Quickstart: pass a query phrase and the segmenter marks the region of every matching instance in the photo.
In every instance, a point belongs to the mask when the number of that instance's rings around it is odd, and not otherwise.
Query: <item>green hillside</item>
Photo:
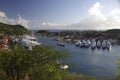
[[[0,34],[7,35],[15,35],[13,34],[17,35],[21,35],[28,32],[28,31],[24,26],[18,25],[11,25],[5,24],[0,22]]]

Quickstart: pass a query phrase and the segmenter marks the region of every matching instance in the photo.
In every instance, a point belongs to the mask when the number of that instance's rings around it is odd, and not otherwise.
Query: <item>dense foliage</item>
[[[116,76],[114,79],[111,80],[120,80],[120,60],[116,60],[117,67],[117,71]]]
[[[110,38],[116,39],[120,37],[120,29],[112,29],[105,31],[104,35],[105,34]]]
[[[95,78],[94,77],[90,77],[81,75],[78,75],[74,73],[70,73],[65,70],[61,70],[60,68],[60,64],[56,64],[56,59],[63,59],[69,56],[68,55],[66,52],[62,51],[62,52],[57,50],[53,50],[51,47],[37,46],[38,47],[34,47],[32,51],[28,51],[28,50],[22,47],[19,47],[11,51],[0,51],[0,80],[95,80]],[[65,53],[67,54],[64,54]]]
[[[21,35],[28,32],[28,30],[24,27],[20,25],[10,25],[2,23],[0,23],[0,33],[6,35]]]

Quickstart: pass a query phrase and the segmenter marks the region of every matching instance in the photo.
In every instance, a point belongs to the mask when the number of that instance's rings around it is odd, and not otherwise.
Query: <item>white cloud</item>
[[[27,20],[23,18],[19,15],[18,15],[17,19],[11,19],[7,17],[5,13],[0,11],[0,22],[13,25],[19,24],[29,29],[29,20]]]
[[[25,27],[29,29],[29,20],[22,18],[19,14],[18,16],[17,23],[24,26]]]
[[[6,18],[6,14],[5,13],[0,11],[0,18]]]
[[[116,8],[110,12],[109,17],[113,17],[116,21],[120,21],[120,9]]]
[[[55,23],[50,23],[52,22],[46,23],[44,21],[40,27],[40,29],[77,29],[75,30],[82,29],[109,29],[116,28],[120,28],[120,9],[116,8],[111,11],[106,15],[105,16],[102,12],[103,7],[104,9],[103,5],[102,5],[98,2],[96,2],[88,11],[89,16],[82,20],[81,20],[69,25],[65,24],[63,25]]]
[[[95,2],[97,3],[93,5],[88,11],[89,15],[94,16],[100,18],[105,19],[104,15],[101,13],[101,9],[104,7],[98,2]]]
[[[12,19],[10,19],[7,17],[5,13],[0,11],[0,22],[8,24],[14,24],[12,25],[16,24],[16,20]]]
[[[41,29],[63,29],[63,25],[65,27],[67,25],[60,24],[53,22],[43,22],[41,25]]]
[[[103,6],[98,2],[96,3],[88,10],[89,16],[90,17],[85,18],[85,19],[80,21],[77,23],[71,25],[70,27],[82,29],[109,29],[116,28],[120,28],[120,9],[116,8],[111,11],[106,15],[108,16],[105,16],[102,12],[102,10]]]
[[[45,26],[56,27],[60,25],[56,23],[47,22],[49,23],[47,23],[43,22],[42,25],[43,26],[47,27]]]
[[[120,9],[116,8],[112,10],[106,15],[105,16],[102,12],[103,7],[104,9],[103,5],[102,5],[98,2],[96,2],[93,6],[89,8],[88,13],[89,16],[85,18],[82,20],[75,22],[71,24],[60,24],[53,22],[46,22],[40,23],[39,21],[35,21],[35,24],[33,20],[31,21],[24,18],[19,15],[18,15],[17,19],[11,19],[7,17],[5,13],[0,11],[0,22],[2,22],[10,24],[19,24],[24,26],[29,29],[76,29],[74,30],[83,29],[105,29],[120,28]]]
[[[96,2],[93,6],[89,8],[88,13],[89,16],[85,18],[84,19],[71,24],[59,24],[51,22],[44,22],[39,25],[36,27],[33,28],[40,29],[72,29],[76,30],[81,29],[95,29],[93,30],[98,29],[96,30],[103,29],[107,29],[120,28],[120,9],[116,8],[112,10],[107,14],[105,16],[102,12],[102,9],[105,7],[98,2]]]

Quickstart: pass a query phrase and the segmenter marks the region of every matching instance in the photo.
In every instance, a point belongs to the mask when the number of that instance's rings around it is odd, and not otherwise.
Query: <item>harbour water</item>
[[[64,62],[75,64],[76,65],[71,65],[69,69],[67,69],[71,72],[75,72],[81,74],[89,75],[91,76],[102,77],[107,78],[111,78],[115,77],[117,70],[116,71],[117,66],[116,61],[118,59],[120,59],[120,46],[113,46],[112,45],[111,50],[103,49],[98,49],[96,48],[95,50],[91,50],[91,48],[81,48],[77,47],[72,43],[67,43],[66,42],[65,47],[57,46],[57,41],[56,41],[53,39],[41,36],[39,36],[38,39],[43,45],[49,45],[56,49],[63,50],[68,50],[70,53],[71,57],[67,59],[64,60]]]

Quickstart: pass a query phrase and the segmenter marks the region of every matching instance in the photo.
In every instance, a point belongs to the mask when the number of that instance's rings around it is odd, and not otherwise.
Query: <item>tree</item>
[[[31,80],[33,80],[33,78],[36,78],[34,77],[42,74],[42,76],[41,77],[35,77],[39,79],[40,79],[40,78],[43,80],[48,80],[46,79],[42,79],[43,78],[45,77],[48,78],[48,75],[52,75],[50,77],[54,76],[51,73],[57,74],[55,73],[57,69],[57,68],[55,64],[56,59],[68,57],[64,55],[60,51],[54,50],[50,47],[37,46],[33,48],[33,51],[29,51],[22,47],[18,47],[18,48],[11,51],[0,51],[0,69],[3,74],[5,74],[6,78],[9,80],[23,80],[26,76],[31,78]],[[40,72],[39,73],[39,74],[36,73]]]
[[[14,49],[11,51],[0,51],[0,80],[96,80],[96,78],[95,77],[85,76],[81,74],[82,75],[79,75],[75,73],[70,73],[66,70],[61,70],[59,64],[56,64],[56,59],[63,59],[69,57],[68,53],[65,51],[54,50],[54,49],[48,46],[49,47],[41,46],[35,46],[32,51],[30,51],[23,47],[18,47]]]

